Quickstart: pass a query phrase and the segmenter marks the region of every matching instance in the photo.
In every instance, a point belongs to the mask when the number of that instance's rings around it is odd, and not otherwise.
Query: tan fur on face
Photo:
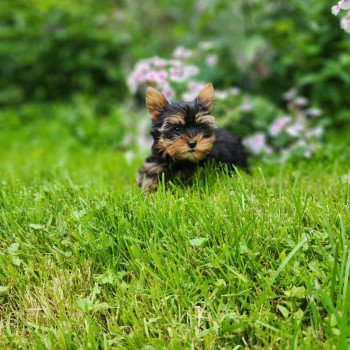
[[[169,126],[170,125],[185,125],[185,120],[183,115],[174,115],[169,117],[168,117],[165,122],[160,129],[160,132],[164,132]]]
[[[185,125],[185,120],[183,115],[173,115],[166,119],[167,123],[174,124]]]
[[[195,117],[195,119],[196,123],[200,124],[201,123],[206,124],[213,128],[216,128],[216,122],[215,118],[211,115],[206,114],[202,113],[198,113]]]
[[[168,141],[162,140],[162,144],[166,153],[170,155],[173,159],[184,160],[188,160],[195,163],[205,158],[212,148],[215,137],[205,138],[201,135],[197,135],[196,137],[192,138],[185,135],[180,138],[174,141]],[[191,153],[188,144],[189,140],[193,140],[197,142],[195,149]]]
[[[161,139],[155,144],[155,148],[160,151],[162,158],[165,158],[167,153],[166,151],[166,147],[165,143],[163,139]]]
[[[215,140],[215,137],[206,138],[201,135],[199,135],[194,138],[194,139],[197,143],[194,153],[198,161],[204,159],[210,151],[212,148],[213,144]]]
[[[152,119],[156,119],[164,109],[169,103],[163,94],[159,92],[155,89],[151,87],[148,87],[146,95],[146,105],[152,117]]]
[[[166,151],[172,158],[177,159],[183,159],[183,155],[188,152],[189,149],[188,144],[189,139],[185,136],[183,136],[178,139],[173,141],[168,141],[170,142],[165,141],[164,143]]]
[[[215,96],[214,89],[213,85],[210,82],[203,87],[199,93],[198,98],[201,103],[209,110],[207,111],[211,111],[213,104]]]

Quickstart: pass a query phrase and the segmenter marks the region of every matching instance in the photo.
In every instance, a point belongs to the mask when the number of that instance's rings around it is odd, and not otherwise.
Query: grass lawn
[[[267,165],[254,166],[252,175],[240,174],[231,177],[224,173],[209,171],[206,178],[195,177],[192,186],[171,185],[145,197],[133,183],[141,157],[128,164],[123,155],[110,150],[95,150],[84,148],[67,135],[56,134],[54,125],[48,129],[28,127],[20,131],[0,132],[0,349],[7,349],[314,349],[347,349],[350,345],[350,209],[350,185],[341,180],[350,169],[349,145],[335,137],[319,156],[311,160],[283,166]]]

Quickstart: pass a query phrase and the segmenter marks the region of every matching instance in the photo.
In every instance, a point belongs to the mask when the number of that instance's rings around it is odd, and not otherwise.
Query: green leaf
[[[90,309],[92,305],[92,301],[88,298],[84,298],[77,300],[77,304],[80,308],[84,310],[88,310]]]
[[[215,282],[215,286],[219,287],[223,287],[221,286],[225,287],[226,285],[226,283],[224,279],[219,279]]]
[[[301,320],[304,314],[302,310],[301,309],[297,309],[299,310],[295,312],[294,315],[294,319],[300,320],[300,318]]]
[[[288,297],[300,298],[298,299],[300,299],[305,297],[306,291],[304,286],[299,287],[293,286],[288,292],[287,290],[284,294]]]
[[[191,239],[189,242],[192,246],[197,247],[201,246],[204,242],[208,240],[208,238],[200,237],[202,238],[199,238]]]
[[[36,230],[39,230],[44,228],[45,227],[44,225],[36,224],[30,223],[32,224],[29,224],[30,227]]]
[[[287,318],[289,316],[289,312],[287,308],[279,304],[278,306],[277,304],[277,308],[283,316],[285,318]]]
[[[17,252],[19,248],[19,244],[18,243],[14,243],[10,245],[7,249],[10,254],[13,254]]]
[[[83,217],[85,215],[86,211],[85,210],[82,210],[78,211],[73,211],[73,213],[72,214],[75,219],[79,219]]]
[[[15,256],[12,258],[12,260],[13,264],[17,266],[20,266],[22,261],[19,257]]]

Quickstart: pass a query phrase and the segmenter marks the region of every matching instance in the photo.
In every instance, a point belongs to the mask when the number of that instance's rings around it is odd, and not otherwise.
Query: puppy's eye
[[[174,129],[175,132],[180,132],[181,130],[182,129],[178,126],[177,125]]]

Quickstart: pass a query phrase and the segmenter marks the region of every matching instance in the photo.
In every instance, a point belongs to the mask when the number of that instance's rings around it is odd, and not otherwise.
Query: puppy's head
[[[205,158],[210,151],[215,140],[215,132],[216,124],[215,119],[211,114],[214,98],[214,89],[212,84],[207,84],[202,89],[193,102],[183,102],[169,103],[162,93],[150,87],[147,89],[146,104],[151,115],[153,127],[152,132],[154,139],[154,147],[165,157],[167,154],[175,160],[184,160],[196,163]]]

